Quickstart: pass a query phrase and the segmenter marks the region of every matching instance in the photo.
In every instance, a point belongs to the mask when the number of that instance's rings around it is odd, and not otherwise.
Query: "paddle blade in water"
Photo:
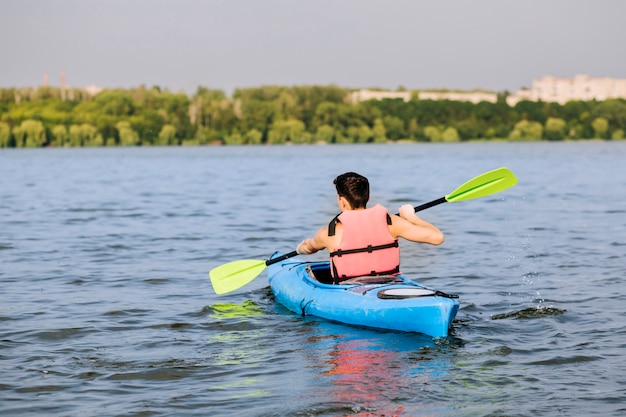
[[[260,260],[241,260],[227,263],[213,269],[209,272],[211,283],[216,294],[221,294],[233,291],[247,284],[257,277],[266,267],[266,261]]]
[[[517,179],[513,173],[507,168],[502,167],[485,173],[468,181],[456,189],[445,197],[446,201],[451,202],[455,202],[469,200],[484,197],[504,190],[517,184]]]

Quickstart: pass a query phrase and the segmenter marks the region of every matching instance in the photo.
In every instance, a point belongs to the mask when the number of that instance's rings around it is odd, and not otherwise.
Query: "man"
[[[416,215],[413,206],[407,204],[400,207],[399,215],[390,215],[386,208],[378,204],[371,208],[365,208],[369,198],[369,184],[368,179],[352,171],[338,176],[334,181],[336,187],[338,203],[341,213],[331,221],[328,227],[320,228],[313,237],[303,240],[297,248],[298,254],[311,254],[325,248],[329,251],[333,278],[336,284],[354,277],[372,275],[394,275],[400,272],[400,253],[398,243],[399,236],[410,241],[439,245],[444,242],[444,235],[439,229]]]

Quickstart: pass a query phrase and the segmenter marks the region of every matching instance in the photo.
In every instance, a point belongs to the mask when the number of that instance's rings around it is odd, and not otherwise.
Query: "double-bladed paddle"
[[[459,202],[488,196],[504,190],[517,184],[517,177],[507,168],[503,167],[482,174],[466,182],[447,195],[414,208],[416,212],[447,202]],[[244,286],[257,277],[266,267],[297,255],[296,250],[276,258],[267,260],[242,260],[230,262],[214,268],[209,272],[211,283],[216,294],[228,293]]]

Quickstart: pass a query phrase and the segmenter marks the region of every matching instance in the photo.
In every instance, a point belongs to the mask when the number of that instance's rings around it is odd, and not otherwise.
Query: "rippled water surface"
[[[105,416],[213,415],[218,416],[615,416],[626,414],[626,284],[626,142],[325,146],[0,150],[0,415]],[[265,273],[238,291],[216,297],[207,278],[209,269],[236,259],[266,259],[274,250],[290,251],[337,212],[332,178],[351,169],[371,178],[372,200],[395,209],[404,202],[420,204],[443,196],[468,179],[499,166],[508,166],[520,178],[518,186],[484,199],[435,206],[420,214],[446,232],[446,244],[434,248],[403,242],[403,272],[429,286],[460,295],[461,308],[448,338],[435,340],[419,335],[356,328],[292,314],[273,301]]]

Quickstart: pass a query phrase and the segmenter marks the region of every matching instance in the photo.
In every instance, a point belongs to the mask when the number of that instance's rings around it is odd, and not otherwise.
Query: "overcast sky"
[[[194,93],[198,86],[220,89],[230,95],[235,88],[266,85],[337,85],[351,88],[366,87],[422,89],[432,88],[506,90],[512,91],[530,86],[533,79],[549,74],[564,78],[580,74],[626,78],[626,0],[207,0],[0,0],[0,87],[25,87],[42,85],[47,71],[50,85],[60,86],[60,72],[65,69],[67,86],[135,87],[142,84]]]

